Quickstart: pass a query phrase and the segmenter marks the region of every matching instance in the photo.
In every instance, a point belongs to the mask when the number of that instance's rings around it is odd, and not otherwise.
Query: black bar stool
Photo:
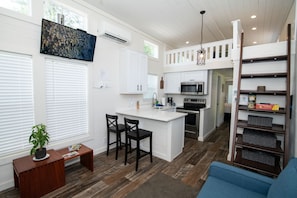
[[[138,162],[140,158],[148,154],[150,154],[150,160],[152,163],[152,132],[147,130],[141,129],[138,128],[139,121],[126,118],[124,118],[125,124],[126,138],[125,161],[125,166],[127,162],[128,145],[130,154],[133,150],[136,150],[136,172],[138,169]],[[150,151],[145,151],[140,149],[140,141],[146,138],[150,138]],[[135,147],[132,151],[131,146],[131,140],[137,141],[136,142],[136,149]],[[142,156],[141,154],[140,152],[142,152]]]
[[[107,151],[106,155],[108,156],[109,152],[109,146],[116,143],[116,156],[115,158],[117,161],[118,157],[118,150],[122,148],[121,133],[125,131],[125,125],[123,124],[118,124],[118,116],[114,115],[112,115],[106,114],[107,132]],[[110,142],[110,134],[111,132],[116,134],[116,139],[114,142]]]

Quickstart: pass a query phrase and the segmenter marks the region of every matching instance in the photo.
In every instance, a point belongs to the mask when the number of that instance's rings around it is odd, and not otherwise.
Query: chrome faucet
[[[153,108],[156,104],[157,98],[157,93],[155,92],[153,93],[152,102],[152,106]]]

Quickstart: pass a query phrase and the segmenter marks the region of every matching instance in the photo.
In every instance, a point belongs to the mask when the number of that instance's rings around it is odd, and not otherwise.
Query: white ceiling
[[[205,9],[204,21],[203,43],[217,41],[232,38],[232,26],[231,21],[239,19],[245,32],[245,46],[250,45],[255,41],[259,44],[268,43],[277,41],[285,24],[288,19],[291,9],[294,4],[294,0],[82,0],[112,15],[122,21],[125,22],[165,43],[174,48],[185,47],[185,42],[190,41],[189,45],[195,45],[200,44],[201,26],[201,16],[200,11]],[[295,8],[291,13],[291,18],[295,15]],[[251,19],[250,16],[255,14],[257,19]],[[258,27],[255,31],[251,30],[252,27]],[[288,21],[294,21],[294,18]]]

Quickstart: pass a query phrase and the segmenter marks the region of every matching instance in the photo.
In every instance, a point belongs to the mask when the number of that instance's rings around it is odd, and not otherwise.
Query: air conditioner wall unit
[[[131,42],[131,33],[114,25],[107,22],[101,22],[99,25],[98,32],[99,36],[109,39],[118,43],[125,44],[127,44]]]

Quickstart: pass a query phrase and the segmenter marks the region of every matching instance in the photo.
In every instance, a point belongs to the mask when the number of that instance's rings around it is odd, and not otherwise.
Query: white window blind
[[[32,58],[31,56],[14,53],[11,53],[0,51],[0,157],[26,149],[29,151],[30,146],[28,140],[31,133],[32,127],[34,124],[34,113],[33,90]]]
[[[77,63],[67,61],[63,61],[50,59],[46,59],[46,101],[47,129],[50,135],[50,141],[58,141],[75,137],[89,133],[88,132],[88,111],[87,72],[87,64]]]

